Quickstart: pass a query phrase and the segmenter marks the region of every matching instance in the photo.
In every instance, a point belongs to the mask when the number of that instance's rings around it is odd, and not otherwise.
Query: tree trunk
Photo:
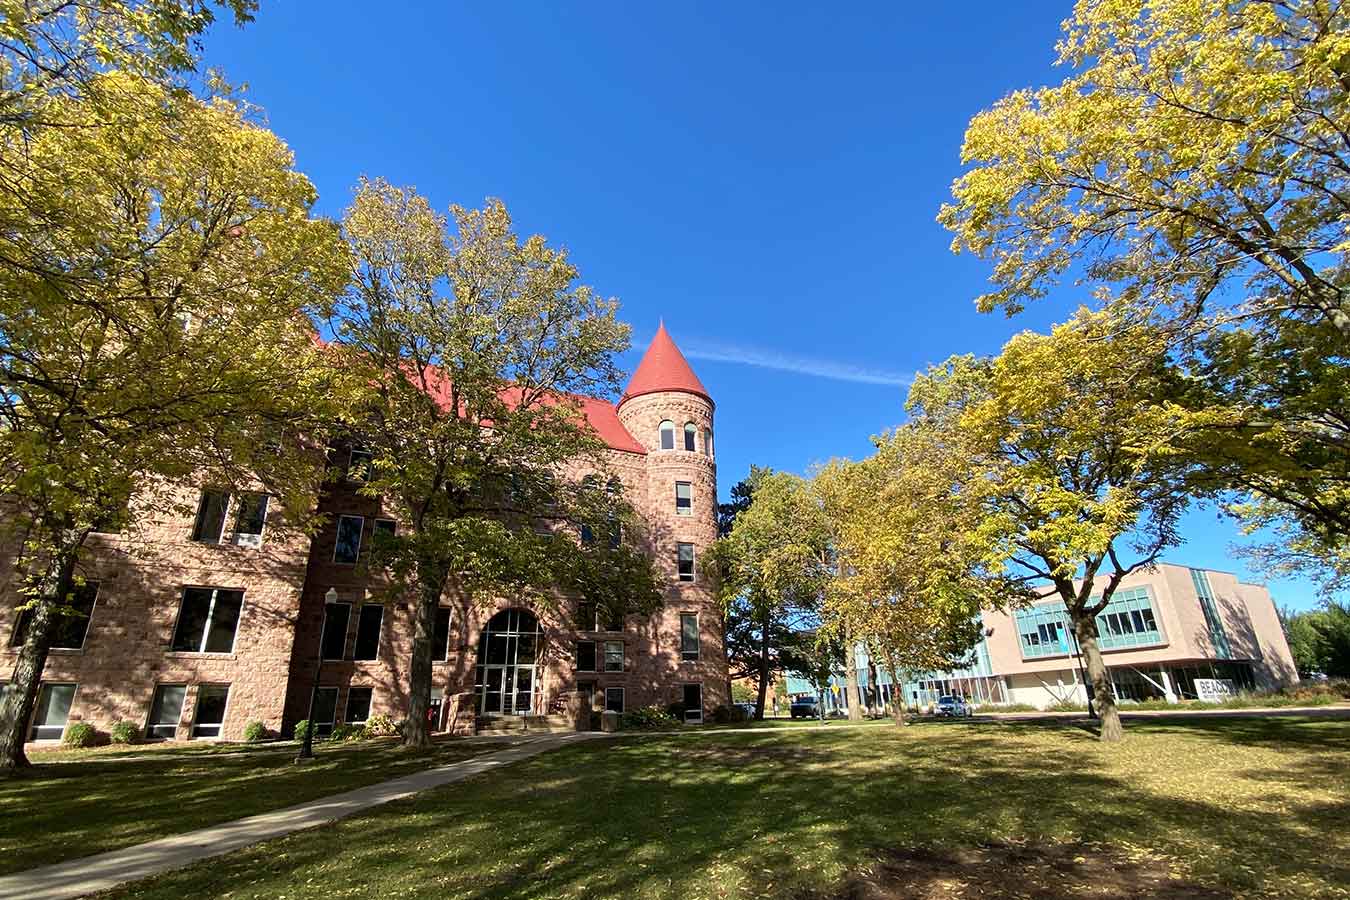
[[[1093,690],[1093,699],[1100,722],[1100,740],[1104,742],[1117,742],[1123,739],[1123,729],[1109,676],[1099,648],[1095,627],[1095,617],[1083,611],[1076,611],[1072,615],[1075,632]]]
[[[758,673],[758,691],[755,715],[755,720],[763,720],[768,688],[770,677],[770,618],[767,612],[761,623],[761,643]]]
[[[856,655],[856,646],[851,628],[846,626],[845,631],[845,667],[848,715],[849,720],[855,722],[863,721],[863,714],[859,686]]]
[[[0,700],[0,779],[31,765],[24,751],[28,723],[33,715],[49,650],[50,635],[54,621],[53,610],[73,589],[75,557],[72,553],[63,563],[43,591],[41,600],[31,608],[27,634],[11,676],[10,684]]]
[[[898,678],[894,663],[888,665],[888,674],[890,678],[892,687],[892,710],[897,726],[906,726],[907,724],[902,684]]]
[[[418,562],[419,595],[415,608],[413,645],[410,666],[409,707],[403,735],[403,746],[411,748],[424,748],[432,745],[429,718],[433,663],[431,653],[437,612],[447,577],[447,567],[436,563]]]
[[[867,696],[867,705],[868,713],[871,714],[874,708],[880,709],[882,705],[878,673],[873,647],[869,646],[867,650],[868,655],[867,670],[868,675]]]

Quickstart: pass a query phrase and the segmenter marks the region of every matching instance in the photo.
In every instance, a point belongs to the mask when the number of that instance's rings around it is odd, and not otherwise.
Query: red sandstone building
[[[338,723],[361,723],[373,714],[406,715],[412,628],[411,604],[386,598],[360,561],[377,531],[399,526],[351,480],[330,485],[319,500],[328,524],[313,540],[285,533],[264,494],[225,494],[206,487],[183,501],[195,517],[163,509],[137,523],[134,532],[93,536],[85,571],[89,583],[78,603],[87,617],[67,621],[48,660],[29,738],[57,741],[70,721],[83,720],[105,732],[115,720],[129,720],[151,738],[242,738],[247,723],[257,721],[282,734],[308,716],[321,734]],[[570,609],[552,613],[504,597],[491,609],[476,608],[447,595],[437,620],[434,645],[433,702],[440,730],[469,731],[484,719],[560,712],[567,697],[580,693],[595,711],[683,703],[688,721],[698,722],[729,701],[720,608],[698,562],[715,537],[716,485],[712,400],[662,325],[617,405],[597,399],[585,402],[586,417],[607,446],[607,462],[648,527],[647,545],[666,584],[664,605],[654,615],[607,623],[587,614],[584,597],[569,599]],[[26,622],[15,614],[13,585],[3,585],[7,602],[0,603],[0,677],[14,665]],[[363,462],[359,449],[346,460],[349,473],[358,474]]]

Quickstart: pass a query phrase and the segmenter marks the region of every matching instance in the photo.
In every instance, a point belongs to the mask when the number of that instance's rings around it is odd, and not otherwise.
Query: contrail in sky
[[[799,356],[747,346],[691,340],[680,346],[688,358],[739,364],[849,382],[899,387],[909,386],[913,379],[913,375],[873,367]]]

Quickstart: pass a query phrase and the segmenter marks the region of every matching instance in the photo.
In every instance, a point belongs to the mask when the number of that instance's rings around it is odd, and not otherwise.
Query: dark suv
[[[803,697],[792,701],[790,708],[790,716],[792,719],[803,718],[814,718],[818,717],[819,709],[817,701],[815,697]]]

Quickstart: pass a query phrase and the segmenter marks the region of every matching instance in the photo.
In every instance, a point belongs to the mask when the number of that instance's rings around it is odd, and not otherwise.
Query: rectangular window
[[[444,607],[438,607],[433,635],[432,656],[433,661],[443,661],[448,658],[451,609]]]
[[[318,687],[314,693],[310,719],[313,728],[315,737],[326,737],[331,734],[335,723],[338,687]]]
[[[389,519],[375,519],[373,527],[373,536],[378,539],[381,538],[393,538],[396,534],[396,524],[395,520]]]
[[[76,689],[76,684],[43,684],[39,694],[30,736],[30,740],[59,740],[62,736],[66,725]]]
[[[378,658],[379,643],[383,614],[383,605],[367,604],[360,607],[353,658],[357,660],[374,660]]]
[[[676,482],[675,484],[675,492],[676,498],[675,503],[676,515],[681,516],[692,516],[692,484],[688,482]]]
[[[261,538],[264,528],[269,498],[266,493],[243,493],[238,495],[235,531],[237,543],[244,543],[239,538]]]
[[[191,540],[204,543],[218,544],[222,539],[228,504],[229,494],[223,491],[206,488],[202,491]]]
[[[577,641],[575,654],[577,671],[588,672],[596,671],[597,658],[596,653],[596,645],[594,641]]]
[[[693,543],[677,543],[677,563],[678,577],[680,581],[690,582],[694,581],[695,562],[694,547]]]
[[[192,733],[194,738],[206,738],[219,737],[225,716],[228,701],[229,685],[203,685],[198,688],[195,720]]]
[[[350,603],[326,603],[321,645],[321,658],[327,660],[342,660],[345,655],[347,636],[351,607]]]
[[[360,516],[341,515],[338,522],[333,561],[339,564],[356,564],[359,558],[361,539],[364,522],[364,518]]]
[[[684,429],[684,450],[690,452],[694,452],[696,448],[695,446],[697,429],[695,425],[688,423]]]
[[[182,712],[186,689],[185,685],[169,685],[163,684],[156,687],[146,731],[147,738],[172,740],[176,738]]]
[[[594,530],[591,525],[583,523],[580,527],[580,539],[582,543],[588,545],[594,543],[595,539]]]
[[[87,634],[98,591],[98,582],[88,582],[76,587],[71,596],[70,609],[56,615],[51,631],[51,649],[63,649],[76,650],[82,648]],[[32,616],[32,609],[25,609],[19,615],[10,643],[11,647],[21,647],[26,639]]]
[[[368,720],[372,701],[373,689],[369,687],[351,687],[348,692],[345,720],[346,724],[362,725]]]
[[[613,610],[606,606],[600,609],[603,619],[602,626],[602,630],[609,632],[622,632],[624,629],[624,616],[622,611]]]
[[[576,619],[577,630],[588,631],[599,630],[598,617],[598,605],[593,601],[582,600],[578,603]]]
[[[184,589],[172,649],[176,651],[214,653],[229,653],[233,651],[242,605],[243,591],[209,588],[191,587]]]
[[[685,613],[680,615],[681,639],[681,660],[686,661],[697,661],[699,657],[699,630],[697,614]]]
[[[607,641],[604,645],[604,672],[624,672],[624,645],[622,641]]]
[[[687,723],[701,724],[703,720],[701,684],[695,683],[683,685],[683,694],[684,718]]]
[[[348,478],[357,481],[368,481],[372,474],[372,453],[364,448],[354,448],[350,450],[348,469]]]
[[[605,710],[609,712],[624,713],[624,688],[620,687],[607,687],[605,690]]]

